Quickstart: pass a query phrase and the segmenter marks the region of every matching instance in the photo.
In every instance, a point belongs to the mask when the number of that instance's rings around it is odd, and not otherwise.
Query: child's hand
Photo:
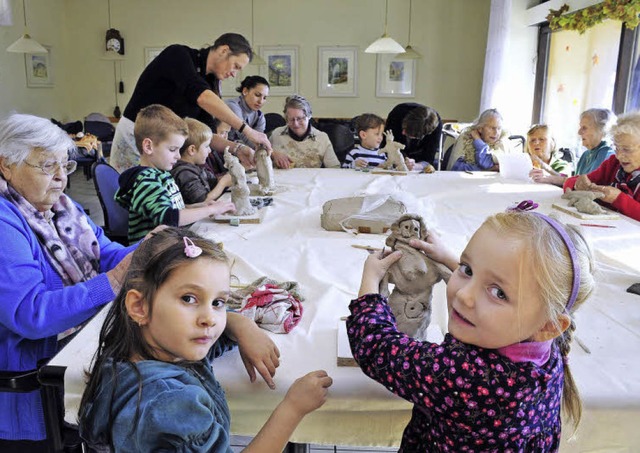
[[[273,161],[277,168],[284,169],[288,169],[290,166],[291,160],[287,154],[281,151],[273,150],[271,157]]]
[[[218,183],[215,185],[219,185],[222,187],[231,187],[232,185],[232,178],[230,174],[228,173],[223,174],[218,180]]]
[[[231,201],[218,200],[210,202],[207,206],[210,208],[209,215],[217,215],[235,211],[236,207]]]
[[[298,379],[292,384],[284,398],[283,403],[289,406],[297,415],[301,417],[319,408],[325,403],[328,391],[327,389],[332,385],[333,381],[326,371],[322,370],[318,370],[309,373]]]
[[[402,251],[396,251],[392,252],[389,250],[382,256],[379,254],[371,254],[365,262],[363,272],[359,293],[359,297],[365,294],[378,293],[381,280],[382,280],[390,267],[402,257]]]
[[[459,259],[451,250],[447,248],[443,241],[441,240],[440,236],[434,233],[429,233],[425,242],[417,239],[412,239],[408,242],[411,246],[421,251],[430,258],[445,265],[448,268],[453,271],[457,268]]]
[[[368,167],[368,163],[365,159],[361,158],[357,158],[356,160],[355,158],[354,164],[356,168],[364,168]]]

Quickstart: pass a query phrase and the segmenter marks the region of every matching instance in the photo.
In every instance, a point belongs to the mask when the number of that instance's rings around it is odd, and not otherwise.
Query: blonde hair
[[[152,104],[140,110],[136,117],[134,128],[134,134],[136,145],[140,152],[142,149],[142,143],[147,137],[157,144],[167,140],[171,134],[178,134],[188,138],[189,132],[186,122],[167,107],[159,104]]]
[[[531,273],[539,290],[539,297],[546,306],[547,317],[559,328],[559,316],[566,313],[571,319],[571,325],[559,336],[553,340],[558,347],[563,360],[564,382],[562,397],[562,408],[577,429],[582,413],[582,406],[578,390],[570,370],[567,357],[570,351],[571,343],[576,326],[572,314],[595,292],[595,260],[592,249],[577,227],[572,225],[562,225],[576,249],[576,263],[572,262],[567,246],[558,231],[540,216],[526,212],[505,212],[489,217],[483,224],[492,228],[499,234],[504,234],[520,239],[524,245],[531,269],[536,269]],[[577,264],[580,270],[580,279],[576,301],[567,313],[566,307],[572,291],[574,271],[572,267]]]
[[[528,154],[531,154],[529,150],[529,137],[535,132],[539,130],[545,132],[547,137],[551,144],[550,151],[553,154],[556,150],[556,142],[554,138],[550,127],[546,124],[536,124],[531,126],[526,135],[527,137],[527,141],[526,145],[525,150]]]
[[[183,146],[180,150],[181,155],[185,153],[189,146],[193,145],[197,148],[205,142],[210,142],[213,136],[213,133],[210,127],[203,123],[193,118],[186,118],[185,121],[188,128],[188,135]]]

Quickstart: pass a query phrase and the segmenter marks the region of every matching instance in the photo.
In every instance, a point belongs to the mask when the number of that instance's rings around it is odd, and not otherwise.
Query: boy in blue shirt
[[[359,116],[355,119],[355,125],[357,133],[360,139],[360,144],[358,145],[348,153],[342,166],[344,168],[360,168],[375,167],[382,163],[386,160],[386,154],[378,154],[381,142],[383,141],[384,120],[376,114],[366,113]]]

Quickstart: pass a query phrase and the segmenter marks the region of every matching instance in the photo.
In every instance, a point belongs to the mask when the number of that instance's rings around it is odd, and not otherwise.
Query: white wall
[[[350,117],[366,111],[372,111],[385,116],[393,106],[405,98],[375,98],[376,57],[362,51],[383,32],[385,0],[255,0],[255,37],[253,45],[299,45],[299,92],[310,99],[316,116]],[[22,34],[22,2],[13,0],[14,27],[0,27],[0,117],[14,110],[70,121],[83,118],[88,113],[96,111],[111,115],[115,104],[115,86],[112,62],[101,60],[105,32],[108,27],[107,0],[27,0],[28,25],[32,36],[42,43],[52,45],[55,80],[54,88],[26,88],[23,56],[3,51]],[[469,120],[478,115],[490,0],[414,0],[411,45],[425,57],[418,61],[416,97],[409,100],[433,106],[446,118]],[[125,40],[126,59],[122,65],[126,92],[118,95],[118,103],[123,110],[144,64],[144,48],[180,43],[196,47],[209,43],[223,32],[231,31],[251,35],[251,0],[111,0],[112,26],[120,30]],[[317,98],[317,47],[321,45],[358,45],[358,98]],[[388,33],[403,44],[407,44],[409,0],[389,0]],[[282,111],[283,97],[271,97],[265,111]],[[256,66],[247,66],[242,76],[258,73]]]

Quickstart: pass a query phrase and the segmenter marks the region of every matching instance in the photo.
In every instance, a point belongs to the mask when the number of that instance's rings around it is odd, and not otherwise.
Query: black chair
[[[334,149],[334,151],[341,165],[344,161],[348,152],[352,150],[355,144],[354,135],[350,128],[344,124],[334,123],[318,123],[317,128],[328,135]]]
[[[275,128],[287,125],[286,124],[286,120],[280,114],[271,112],[264,115],[265,117],[266,125],[265,130],[265,134],[270,134]]]
[[[128,211],[118,204],[114,198],[115,194],[119,187],[118,181],[119,173],[112,167],[106,163],[98,162],[92,168],[92,173],[95,187],[104,215],[104,230],[106,235],[113,241],[119,242],[124,245],[128,245]]]
[[[49,385],[40,378],[40,367],[32,370],[20,371],[0,371],[0,392],[25,393],[40,391],[47,435],[46,442],[50,452],[82,453],[82,443],[77,428],[65,423],[63,413],[63,401],[62,394],[64,381],[61,376],[55,385]],[[43,366],[48,359],[40,361]]]

